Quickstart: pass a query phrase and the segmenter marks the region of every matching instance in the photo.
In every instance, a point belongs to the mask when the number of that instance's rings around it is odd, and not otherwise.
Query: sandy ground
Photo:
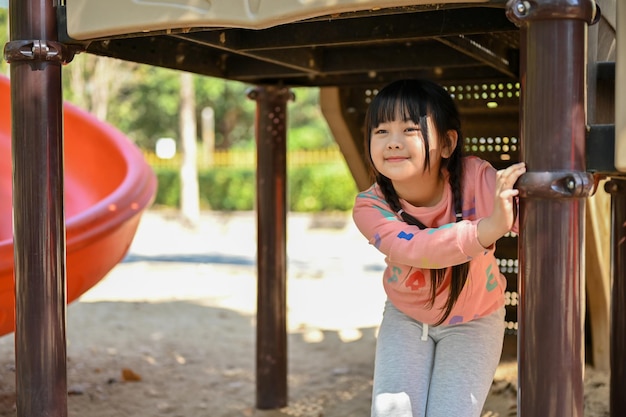
[[[67,308],[69,415],[77,417],[107,417],[111,416],[234,417],[243,416],[364,417],[369,415],[375,339],[384,299],[380,282],[383,260],[380,254],[367,245],[347,215],[288,215],[288,406],[280,410],[262,411],[256,408],[255,362],[256,260],[256,219],[254,213],[203,213],[201,222],[196,229],[182,226],[174,213],[152,210],[145,214],[127,257],[97,285]],[[482,417],[516,417],[517,376],[515,358],[515,341],[507,338],[504,354]],[[0,416],[15,416],[15,366],[12,334],[0,338]],[[608,375],[587,368],[585,391],[585,417],[608,417]]]

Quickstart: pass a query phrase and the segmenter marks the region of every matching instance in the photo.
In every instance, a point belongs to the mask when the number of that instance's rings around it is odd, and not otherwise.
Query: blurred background
[[[72,62],[63,68],[63,91],[65,100],[89,112],[123,132],[140,148],[157,175],[159,185],[154,207],[181,208],[181,187],[192,187],[191,194],[197,196],[195,207],[185,209],[181,214],[191,223],[197,222],[197,210],[245,211],[254,209],[256,164],[254,126],[256,103],[247,97],[247,91],[253,86],[238,82],[196,75],[168,69],[87,54],[77,54]],[[289,102],[287,144],[288,148],[289,210],[298,212],[347,211],[351,208],[357,189],[353,178],[320,110],[318,88],[304,87],[292,89],[296,99]],[[185,161],[195,161],[196,181],[181,184],[180,172]],[[8,41],[8,9],[0,9],[0,43]],[[183,132],[191,132],[196,140],[183,142]],[[0,66],[2,73],[9,76],[8,64],[2,59]]]

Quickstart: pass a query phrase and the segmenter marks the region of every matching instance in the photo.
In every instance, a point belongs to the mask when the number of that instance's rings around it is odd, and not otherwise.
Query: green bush
[[[254,209],[255,191],[255,175],[254,170],[243,168],[218,168],[211,170],[205,170],[199,173],[200,201],[202,208],[222,211],[248,211]]]
[[[176,170],[164,168],[153,168],[157,177],[158,183],[156,195],[154,204],[157,205],[172,207],[179,207],[180,197],[180,180],[178,171]]]
[[[349,171],[343,164],[325,164],[327,165],[310,166],[295,168],[289,172],[289,202],[291,211],[304,212],[345,211],[351,210],[357,189]]]
[[[289,210],[296,212],[314,212],[347,211],[352,208],[357,189],[351,174],[344,164],[332,164],[291,168],[287,173]],[[200,171],[198,175],[199,185],[199,195],[201,208],[219,211],[247,211],[255,209],[256,175],[254,168],[217,167],[213,169]],[[180,178],[178,170],[174,168],[160,168],[155,170],[158,180],[158,187],[154,206],[180,207]]]

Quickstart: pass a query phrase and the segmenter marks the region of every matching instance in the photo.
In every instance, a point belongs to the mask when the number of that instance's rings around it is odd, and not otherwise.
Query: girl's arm
[[[371,189],[357,195],[353,212],[353,218],[356,225],[369,242],[389,258],[390,262],[431,269],[442,268],[466,262],[472,258],[486,252],[478,239],[477,227],[479,221],[464,221],[447,224],[437,228],[420,229],[416,226],[410,225],[404,222],[393,212],[385,201]]]

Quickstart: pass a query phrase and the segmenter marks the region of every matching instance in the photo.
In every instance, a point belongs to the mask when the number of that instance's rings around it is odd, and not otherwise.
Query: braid
[[[385,199],[391,208],[395,212],[399,212],[401,209],[399,198],[393,186],[391,181],[386,177],[380,174],[376,174],[376,180],[382,192]]]
[[[452,154],[448,162],[449,181],[453,195],[454,204],[456,216],[456,222],[463,220],[462,211],[463,198],[462,191],[463,173],[462,156],[461,154],[462,146],[457,143],[457,148]],[[436,325],[443,323],[448,317],[451,311],[466,283],[469,271],[469,262],[452,266],[450,285],[450,290],[444,308],[444,313]],[[446,271],[444,269],[440,278],[435,279],[431,278],[432,283],[440,284]],[[436,295],[434,286],[431,295],[431,303],[433,303]],[[434,274],[438,275],[440,270]]]
[[[390,180],[386,177],[381,174],[376,175],[376,180],[382,192],[385,199],[390,206],[393,211],[399,214],[406,223],[418,226],[420,229],[424,229],[427,227],[417,219],[404,211],[401,206],[397,193]]]
[[[458,148],[452,154],[448,161],[447,166],[449,177],[449,182],[453,194],[455,213],[462,216],[462,207],[463,201],[462,197],[463,167],[460,149]],[[457,221],[459,220],[457,216]]]

